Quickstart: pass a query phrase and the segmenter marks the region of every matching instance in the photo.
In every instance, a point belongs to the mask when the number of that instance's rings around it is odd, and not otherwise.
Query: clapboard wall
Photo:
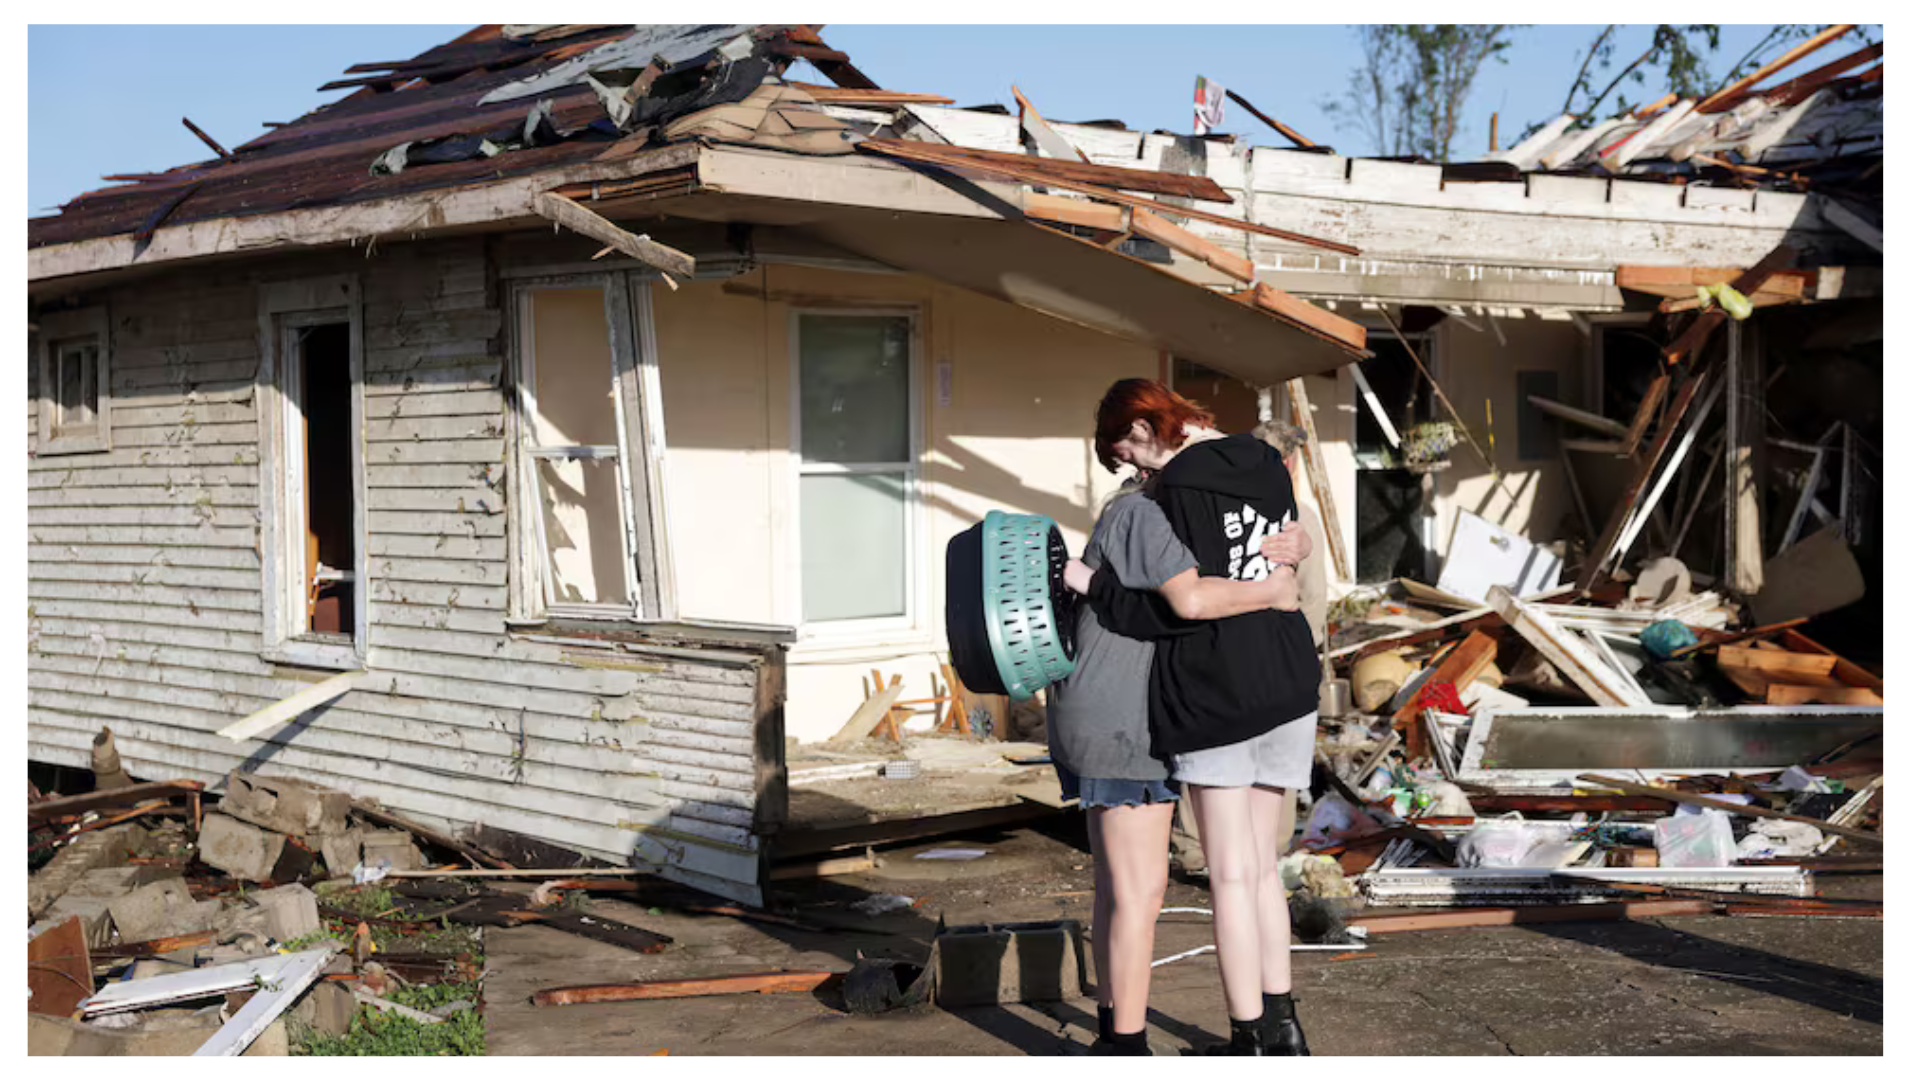
[[[29,422],[29,748],[33,759],[84,767],[93,734],[109,725],[133,773],[217,782],[235,766],[329,783],[435,824],[488,824],[612,860],[644,860],[673,878],[757,902],[761,843],[754,831],[757,793],[779,783],[782,659],[758,647],[668,647],[640,642],[531,640],[506,628],[508,555],[502,295],[480,238],[382,247],[372,254],[318,254],[211,270],[179,269],[83,298],[108,305],[112,331],[112,451],[36,458]],[[370,649],[365,683],[333,704],[243,743],[217,736],[218,728],[302,689],[317,673],[293,671],[262,659],[259,283],[343,271],[359,275],[363,305],[367,539],[370,561]]]

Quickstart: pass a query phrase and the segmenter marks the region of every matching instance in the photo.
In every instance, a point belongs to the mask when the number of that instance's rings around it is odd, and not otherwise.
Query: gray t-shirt
[[[1053,684],[1049,697],[1049,747],[1052,757],[1082,778],[1141,780],[1167,779],[1167,766],[1150,753],[1147,695],[1154,645],[1106,631],[1087,604],[1081,604],[1076,619],[1076,653],[1074,669],[1064,681]],[[1129,491],[1112,501],[1097,521],[1081,561],[1096,570],[1110,562],[1121,586],[1149,591],[1197,564],[1194,556],[1175,535],[1161,508],[1143,494]]]

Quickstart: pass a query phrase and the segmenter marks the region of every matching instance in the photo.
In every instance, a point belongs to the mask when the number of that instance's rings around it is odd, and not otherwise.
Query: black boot
[[[1263,995],[1265,1008],[1262,1019],[1261,1038],[1263,1056],[1311,1056],[1296,1014],[1295,1005],[1290,993]]]
[[[1125,1033],[1114,1032],[1110,1037],[1104,1037],[1096,1041],[1092,1046],[1092,1056],[1152,1056],[1152,1051],[1148,1043],[1145,1029],[1139,1032]]]
[[[1262,1033],[1263,1018],[1249,1021],[1234,1020],[1230,1018],[1230,1038],[1228,1042],[1210,1046],[1202,1052],[1202,1056],[1264,1056]]]

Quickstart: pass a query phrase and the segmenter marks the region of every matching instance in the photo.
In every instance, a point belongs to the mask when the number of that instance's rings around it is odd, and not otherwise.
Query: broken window
[[[261,288],[261,315],[270,332],[261,393],[262,551],[266,626],[265,653],[272,660],[308,666],[354,669],[365,661],[368,604],[365,494],[357,285],[348,277],[275,283]]]
[[[609,316],[610,299],[618,294],[607,283],[527,287],[520,294],[519,392],[522,505],[530,507],[521,541],[529,547],[521,563],[539,583],[538,595],[546,612],[634,616],[639,589],[634,555],[626,424],[613,332],[618,317]]]
[[[107,324],[104,308],[51,313],[40,318],[41,335],[38,378],[41,395],[37,453],[44,454],[102,451],[110,449]]]
[[[1428,500],[1421,476],[1405,468],[1393,439],[1405,440],[1418,426],[1435,420],[1432,390],[1397,335],[1389,333],[1369,333],[1366,347],[1376,355],[1364,362],[1364,375],[1355,364],[1353,449],[1355,461],[1356,582],[1374,584],[1405,576],[1430,580],[1428,564],[1431,546]],[[1414,334],[1407,339],[1428,369],[1433,371],[1431,337]],[[1392,438],[1380,418],[1383,414],[1393,429]]]
[[[902,619],[912,615],[910,559],[916,479],[912,357],[913,317],[905,314],[834,313],[811,311],[796,315],[796,369],[801,615],[806,624]]]

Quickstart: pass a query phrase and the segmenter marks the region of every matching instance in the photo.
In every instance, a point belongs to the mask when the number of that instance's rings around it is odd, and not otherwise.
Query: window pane
[[[801,444],[803,460],[810,462],[889,463],[909,461],[908,341],[910,320],[904,316],[835,316],[801,315],[799,326],[800,350]]]
[[[812,475],[800,477],[802,548],[802,616],[808,622],[906,615],[906,475],[896,474]]]
[[[614,446],[618,441],[614,407],[611,350],[602,288],[538,289],[529,293],[532,327],[534,388],[538,414],[530,418],[534,446]]]
[[[67,430],[94,426],[97,411],[98,397],[96,382],[98,367],[97,345],[85,342],[66,342],[55,347],[58,365],[55,428]]]
[[[540,459],[535,461],[545,536],[550,600],[560,603],[622,605],[630,604],[624,553],[624,526],[621,513],[619,467],[610,459]]]

